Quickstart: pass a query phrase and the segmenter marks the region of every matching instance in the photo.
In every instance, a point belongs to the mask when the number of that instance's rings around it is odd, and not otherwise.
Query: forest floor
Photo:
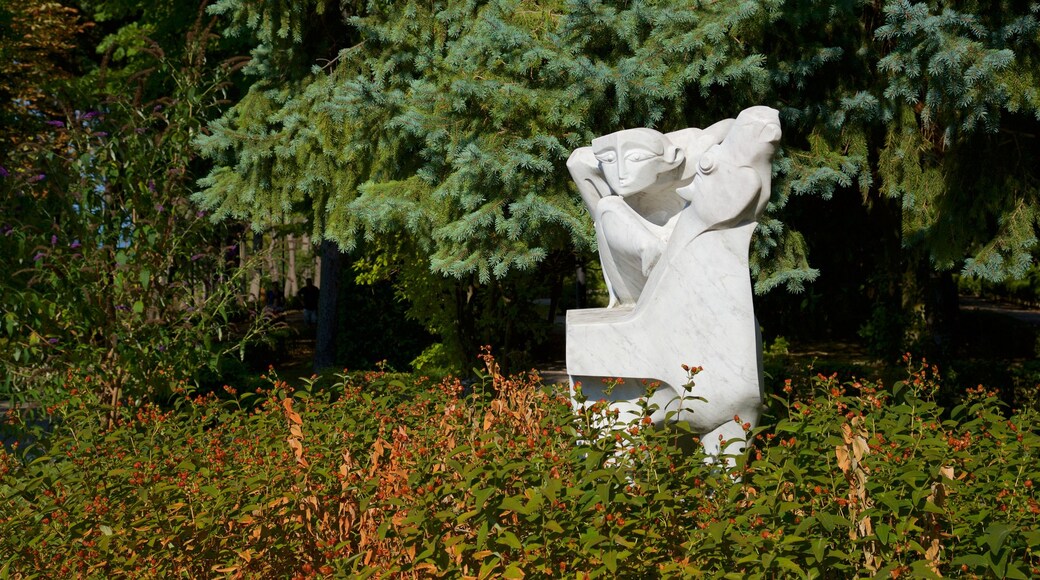
[[[280,315],[280,321],[289,327],[292,337],[289,343],[289,351],[285,360],[276,366],[279,376],[291,384],[296,383],[299,379],[310,378],[313,374],[313,363],[316,341],[316,327],[305,322],[302,310],[287,310]]]
[[[1024,323],[1040,327],[1040,309],[1027,307],[1015,303],[968,296],[960,296],[960,310],[968,312],[987,312],[994,313],[1009,317]]]

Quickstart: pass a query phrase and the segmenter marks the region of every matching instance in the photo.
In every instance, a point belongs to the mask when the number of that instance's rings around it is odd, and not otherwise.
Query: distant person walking
[[[313,285],[313,279],[307,277],[305,286],[301,288],[298,294],[303,304],[304,318],[306,325],[317,325],[317,315],[320,289]]]

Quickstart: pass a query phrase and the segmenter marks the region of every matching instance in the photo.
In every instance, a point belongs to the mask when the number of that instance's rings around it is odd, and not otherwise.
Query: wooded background
[[[1040,5],[1031,2],[787,1],[706,2],[492,1],[387,2],[256,0],[189,1],[0,1],[0,305],[0,353],[10,386],[50,377],[69,362],[94,368],[114,397],[155,391],[157,370],[187,378],[265,332],[249,325],[251,305],[273,283],[290,299],[308,275],[323,282],[318,366],[393,357],[396,365],[468,369],[480,345],[491,343],[506,366],[520,367],[537,358],[556,314],[585,300],[575,278],[579,267],[596,277],[593,225],[563,165],[571,150],[621,128],[648,126],[664,131],[706,126],[759,103],[779,109],[785,135],[774,166],[774,196],[753,240],[752,273],[766,336],[860,338],[880,357],[912,350],[947,357],[956,351],[958,291],[1028,289],[1020,295],[1035,301],[1040,113]]]

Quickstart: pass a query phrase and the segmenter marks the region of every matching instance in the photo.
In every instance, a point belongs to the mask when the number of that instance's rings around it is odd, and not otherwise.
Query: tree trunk
[[[334,241],[324,240],[321,246],[321,266],[317,332],[314,362],[314,371],[318,372],[335,364],[338,311],[338,283],[343,261],[343,255]]]
[[[547,316],[547,323],[551,325],[555,323],[556,316],[559,309],[559,304],[562,296],[563,284],[563,277],[561,273],[555,272],[552,278],[550,290],[550,300]]]
[[[297,272],[296,250],[297,246],[297,241],[294,235],[290,233],[286,235],[287,257],[286,284],[285,292],[287,300],[291,299],[297,295],[299,291],[299,286]]]
[[[575,307],[578,309],[583,309],[587,307],[587,289],[586,272],[584,263],[579,263],[576,268],[575,275]]]
[[[907,289],[911,291],[904,302],[904,309],[910,316],[911,324],[908,330],[908,338],[916,353],[941,363],[948,361],[953,352],[959,319],[959,303],[956,284],[950,271],[936,272],[927,256],[921,256],[908,268],[908,277],[913,279],[907,285]]]
[[[262,291],[261,284],[261,276],[258,268],[254,268],[249,285],[249,297],[253,302],[260,300]],[[252,246],[251,251],[253,256],[257,256],[262,249],[263,245],[263,239],[262,234],[254,232],[252,236]],[[245,244],[242,244],[242,250],[243,264],[246,259]]]
[[[311,278],[314,284],[320,287],[321,283],[320,276],[321,260],[320,256],[312,242],[309,235],[304,234],[298,247],[304,252],[306,257],[304,263],[302,275],[303,279]]]
[[[265,249],[263,258],[266,270],[270,281],[270,285],[276,287],[281,287],[282,275],[281,277],[280,269],[275,256],[275,252],[280,240],[272,233],[270,237],[269,243]]]

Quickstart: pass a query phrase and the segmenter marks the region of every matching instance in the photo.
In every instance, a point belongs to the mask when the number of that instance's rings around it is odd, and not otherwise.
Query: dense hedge
[[[751,459],[728,474],[708,466],[680,429],[654,429],[639,422],[613,432],[598,431],[594,414],[574,415],[563,390],[542,386],[536,377],[503,378],[489,358],[489,375],[469,393],[460,383],[374,373],[344,377],[332,391],[295,390],[275,379],[265,392],[186,398],[180,409],[123,408],[117,425],[102,429],[96,400],[70,376],[71,397],[50,411],[57,425],[45,445],[0,453],[0,577],[344,576],[457,577],[661,576],[756,577],[958,576],[1023,578],[1040,574],[1040,463],[1036,413],[1009,413],[994,394],[980,387],[967,392],[963,404],[945,411],[929,400],[939,381],[934,368],[920,363],[905,381],[889,386],[818,376],[774,399],[766,426],[752,431]]]

